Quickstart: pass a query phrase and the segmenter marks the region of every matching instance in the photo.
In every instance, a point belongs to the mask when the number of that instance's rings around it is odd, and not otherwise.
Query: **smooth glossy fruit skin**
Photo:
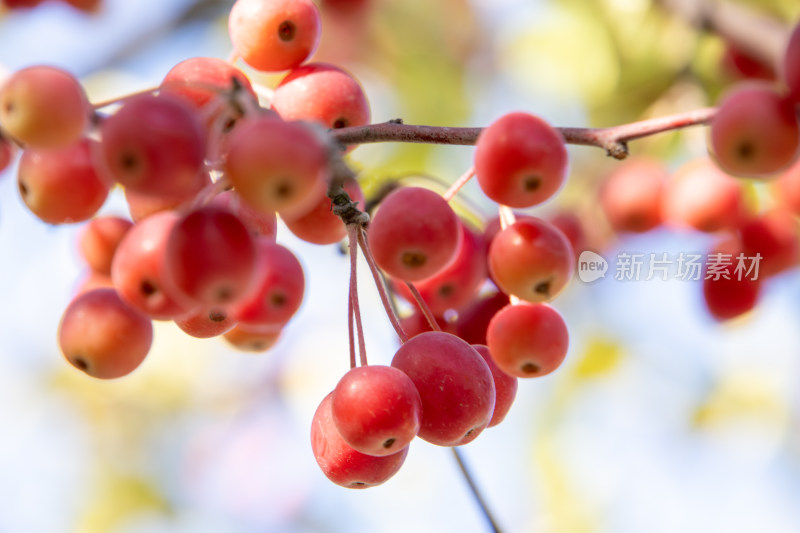
[[[800,215],[800,160],[798,160],[778,177],[773,183],[773,197],[780,206],[789,210],[796,215]]]
[[[647,158],[634,158],[622,162],[605,180],[600,192],[600,203],[611,226],[616,232],[632,232],[639,233],[648,231],[660,225],[662,221],[661,209],[664,186],[668,176],[667,168],[659,161]]]
[[[238,86],[249,94],[253,101],[257,103],[258,99],[250,81],[244,73],[232,64],[224,60],[210,57],[193,57],[180,62],[170,69],[161,83],[160,90],[161,94],[169,94],[180,98],[197,109],[201,109],[213,103],[220,95],[233,89],[235,79]]]
[[[257,70],[268,71],[279,71],[291,69],[299,65],[311,56],[318,46],[321,31],[320,14],[314,3],[309,0],[237,0],[230,11],[229,22],[229,34],[236,53],[248,64]]]
[[[711,123],[709,150],[720,168],[731,175],[756,178],[767,177],[787,168],[796,159],[800,142],[800,130],[793,102],[780,94],[769,85],[752,83],[737,86],[720,103]]]
[[[476,350],[460,338],[445,332],[426,332],[411,338],[399,348],[392,360],[391,365],[407,374],[415,384],[422,401],[422,424],[418,437],[431,443],[442,446],[454,446],[466,444],[472,441],[488,426],[494,410],[495,400],[494,381],[488,366]]]
[[[193,186],[182,195],[174,197],[166,197],[155,195],[138,193],[130,189],[125,189],[124,193],[130,216],[134,222],[138,222],[154,214],[165,211],[184,211],[190,208],[194,203],[195,198],[206,188],[212,186],[213,183],[209,174],[204,172]]]
[[[561,315],[553,308],[546,304],[521,303],[517,305],[509,305],[499,311],[490,322],[487,331],[487,344],[491,354],[500,369],[509,375],[525,378],[544,376],[556,370],[566,358],[569,342],[567,327]]]
[[[195,338],[212,338],[223,334],[230,330],[236,325],[236,321],[224,307],[213,307],[211,308],[202,308],[190,314],[174,318],[174,322],[182,331]]]
[[[333,244],[341,241],[346,237],[347,229],[341,218],[333,213],[331,199],[324,193],[313,208],[308,212],[297,218],[284,219],[287,228],[297,237],[307,242],[320,245]],[[357,203],[359,209],[364,210],[364,195],[356,180],[348,180],[343,187],[352,201]]]
[[[742,251],[746,257],[756,257],[757,253],[761,258],[759,264],[759,275],[765,277],[773,276],[796,266],[800,257],[800,233],[797,219],[793,214],[785,210],[775,209],[753,218],[743,224],[739,229],[739,233]]]
[[[363,89],[359,83],[353,76],[342,69],[332,65],[323,63],[312,63],[292,69],[276,88],[271,103],[273,109],[285,120],[309,120],[318,122],[331,129],[364,125],[370,122],[370,107]]]
[[[520,219],[497,234],[490,245],[488,257],[489,269],[497,286],[506,293],[534,303],[552,300],[563,290],[571,279],[574,271],[575,254],[567,238],[554,226],[538,218],[528,217]]]
[[[393,191],[382,201],[369,226],[368,241],[377,264],[391,276],[404,281],[417,281],[434,275],[448,264],[456,254],[461,236],[458,218],[446,201],[434,191],[417,187],[405,187]]]
[[[237,191],[231,190],[227,190],[217,195],[208,205],[218,207],[226,210],[237,216],[250,231],[254,237],[261,237],[269,239],[274,242],[277,236],[277,218],[275,212],[266,212],[256,209],[247,203],[243,201]]]
[[[127,232],[133,226],[132,222],[124,218],[116,216],[100,216],[90,220],[80,233],[78,244],[79,250],[87,265],[95,271],[107,275],[111,275],[111,266],[114,255],[119,244]]]
[[[166,262],[168,243],[172,230],[182,217],[173,211],[164,211],[151,216],[141,221],[127,231],[118,246],[111,265],[111,275],[114,285],[120,296],[128,304],[155,320],[170,320],[191,312],[198,306],[175,289],[167,277]]]
[[[113,289],[99,288],[79,295],[69,304],[62,317],[58,332],[59,346],[65,358],[74,366],[91,376],[102,379],[112,379],[124,376],[136,369],[142,362],[150,349],[153,333],[151,321],[144,315],[124,303]]]
[[[33,66],[14,72],[0,88],[0,122],[5,132],[24,145],[35,148],[59,148],[74,144],[80,139],[88,125],[91,109],[82,86],[76,78],[68,72],[58,68],[47,66]]]
[[[494,381],[496,396],[495,406],[491,420],[488,427],[496,426],[504,420],[512,405],[516,396],[518,386],[518,382],[517,378],[502,371],[497,365],[491,355],[487,346],[483,345],[473,345],[477,352],[481,355],[491,371]]]
[[[352,447],[359,452],[376,456],[384,456],[393,454],[408,446],[418,433],[420,428],[422,412],[422,403],[415,385],[405,373],[393,367],[378,365],[370,365],[351,369],[341,378],[333,392],[332,407],[332,417],[340,436]]]
[[[251,327],[244,324],[238,323],[223,334],[224,340],[228,342],[231,346],[240,351],[255,353],[261,353],[270,350],[278,341],[282,332],[282,327]]]
[[[179,98],[169,95],[154,96],[149,94],[131,98],[114,114],[107,118],[100,127],[101,141],[96,156],[99,167],[113,180],[136,193],[164,198],[183,198],[197,190],[199,184],[206,179],[203,167],[205,152],[206,135],[196,110]]]
[[[783,58],[782,71],[782,75],[788,89],[788,97],[796,103],[800,102],[800,24],[796,24],[792,32]]]
[[[305,289],[305,279],[302,266],[296,256],[287,248],[262,237],[256,241],[256,251],[257,255],[253,283],[247,294],[238,302],[232,306],[231,313],[239,323],[249,326],[281,326],[287,323],[299,309],[302,303]]]
[[[249,231],[237,217],[229,212],[208,206],[188,213],[175,224],[169,236],[165,261],[166,281],[188,299],[196,303],[210,306],[231,304],[244,297],[253,286],[257,255],[255,243]]]
[[[327,151],[317,135],[305,124],[297,122],[286,122],[272,116],[261,116],[242,121],[233,131],[229,139],[230,148],[224,166],[225,173],[243,200],[255,208],[267,212],[277,211],[280,215],[291,218],[302,216],[312,209],[325,190],[329,173]]]
[[[760,296],[762,281],[762,276],[755,277],[744,272],[741,277],[735,272],[738,262],[737,257],[742,251],[741,242],[736,238],[729,237],[718,243],[710,250],[703,273],[703,296],[706,307],[712,317],[721,322],[733,319],[743,315],[755,308]],[[728,256],[728,261],[723,261],[721,255],[716,264],[720,264],[719,275],[709,275],[708,267],[716,262],[713,256],[717,254],[724,254]]]
[[[467,226],[465,222],[460,222],[461,238],[461,243],[453,259],[441,270],[432,276],[413,283],[433,313],[443,315],[448,309],[458,310],[470,303],[486,279],[488,269],[486,255],[487,246],[482,235]],[[396,283],[397,292],[409,301],[415,304],[413,296],[405,283]]]
[[[29,148],[23,151],[18,168],[18,190],[27,207],[40,219],[51,224],[74,223],[89,219],[102,207],[109,193],[109,186],[96,171],[91,155],[90,140],[82,139],[76,143],[57,149],[41,149]]]
[[[509,296],[502,292],[494,292],[483,294],[472,302],[469,306],[459,311],[455,326],[455,334],[469,343],[473,345],[484,345],[487,343],[486,338],[486,334],[489,323],[497,312],[509,304]]]
[[[311,428],[311,441],[312,451],[320,468],[327,478],[338,485],[354,489],[362,489],[379,485],[385,482],[397,473],[404,462],[408,453],[408,446],[391,455],[381,457],[364,454],[355,450],[342,439],[337,430],[332,414],[332,405],[333,391],[322,400],[313,417]]]
[[[517,112],[504,115],[484,129],[476,142],[475,157],[475,170],[480,187],[489,198],[502,205],[519,208],[529,207],[540,204],[553,196],[561,188],[566,176],[568,163],[565,142],[562,135],[538,116]]]
[[[709,159],[704,158],[692,161],[684,165],[668,180],[664,194],[662,210],[665,222],[676,227],[690,228],[709,233],[738,227],[745,217],[745,205],[741,182],[723,171]]]

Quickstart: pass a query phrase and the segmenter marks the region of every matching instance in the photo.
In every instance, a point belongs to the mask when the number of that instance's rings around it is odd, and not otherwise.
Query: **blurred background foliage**
[[[12,168],[0,180],[0,408],[0,532],[134,533],[139,532],[483,531],[484,525],[446,451],[417,441],[400,473],[384,486],[361,492],[333,487],[317,469],[307,439],[314,408],[347,369],[346,300],[347,264],[336,248],[301,244],[282,228],[279,240],[297,251],[307,271],[307,301],[276,347],[260,357],[234,352],[221,341],[190,340],[169,324],[157,324],[155,346],[145,365],[129,377],[108,383],[89,380],[62,361],[54,339],[59,317],[82,273],[74,246],[78,227],[47,227],[26,212],[16,193]],[[518,399],[506,421],[464,449],[499,520],[510,531],[563,532],[800,531],[800,281],[795,270],[773,281],[758,310],[735,324],[719,325],[704,313],[698,284],[676,281],[575,283],[553,303],[567,317],[572,344],[566,365],[551,377],[521,383]],[[480,126],[513,109],[533,112],[560,126],[607,126],[709,105],[736,79],[724,64],[726,44],[715,35],[700,31],[651,0],[365,0],[363,9],[340,12],[322,0],[324,39],[314,59],[336,63],[355,73],[368,91],[375,123],[399,117],[411,124]],[[57,64],[80,75],[94,101],[157,85],[172,65],[190,56],[228,56],[226,17],[231,0],[104,0],[98,12],[86,15],[53,1],[33,9],[0,12],[0,74],[34,63]],[[472,148],[388,144],[361,146],[350,157],[368,194],[395,180],[444,188],[471,165]],[[597,185],[616,163],[595,148],[571,148],[571,179],[556,200],[529,212],[540,215],[569,209],[592,221],[597,217]],[[634,237],[615,237],[598,221],[589,231],[610,256],[619,250],[675,253],[706,248],[709,238],[665,229]],[[662,158],[670,168],[706,152],[702,128],[632,142],[631,152]],[[388,364],[397,344],[367,276],[362,276],[362,297],[371,362]],[[797,0],[749,0],[743,2],[789,26],[800,17]],[[495,216],[495,209],[471,182],[456,202],[476,222]],[[124,214],[124,201],[114,195],[102,212]],[[247,73],[268,88],[281,78]]]

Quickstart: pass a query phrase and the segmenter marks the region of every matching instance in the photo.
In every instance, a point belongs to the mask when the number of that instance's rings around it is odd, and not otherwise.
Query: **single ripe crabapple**
[[[486,280],[487,275],[486,244],[482,235],[468,227],[467,223],[459,221],[461,236],[460,245],[453,259],[441,270],[432,276],[418,281],[414,283],[422,298],[434,314],[442,314],[451,309],[458,310],[469,303]],[[412,294],[404,283],[396,283],[396,291],[411,302],[415,302]]]
[[[567,173],[567,153],[563,136],[538,116],[518,112],[507,114],[490,124],[480,135],[476,143],[475,154],[475,172],[481,188],[489,198],[500,204],[518,208],[530,207],[548,200],[561,188]]]
[[[196,338],[210,338],[222,335],[232,329],[237,323],[225,307],[202,307],[191,313],[174,318],[175,324],[183,331],[189,335]]]
[[[152,215],[165,211],[184,211],[194,205],[196,198],[207,188],[212,186],[211,176],[204,171],[191,188],[179,196],[171,196],[167,197],[137,192],[129,188],[125,189],[124,194],[130,216],[134,222],[138,222]]]
[[[661,208],[663,192],[668,173],[664,165],[657,160],[646,158],[632,158],[621,163],[605,180],[600,192],[600,204],[612,228],[618,232],[644,232],[659,226],[662,220]]]
[[[745,216],[745,203],[741,182],[723,171],[709,159],[703,158],[684,164],[668,181],[664,193],[662,210],[665,222],[674,226],[694,229],[709,233],[738,227]]]
[[[444,446],[454,446],[466,444],[472,441],[488,426],[493,414],[495,403],[495,389],[491,371],[479,353],[470,345],[454,335],[443,332],[424,332],[406,341],[394,355],[391,365],[407,374],[418,390],[422,403],[422,419],[419,437],[433,444]]]
[[[294,254],[287,248],[264,238],[258,238],[256,242],[257,256],[255,266],[255,275],[253,285],[243,298],[232,306],[231,312],[236,321],[247,326],[279,326],[287,323],[302,305],[305,287],[305,280],[302,266]]]
[[[329,174],[327,150],[320,139],[308,125],[298,122],[287,122],[270,115],[243,120],[232,132],[229,138],[229,150],[224,165],[226,175],[243,200],[259,210],[268,212],[277,211],[281,216],[290,217],[301,216],[311,210],[324,192]]]
[[[409,445],[419,432],[422,413],[422,405],[419,393],[411,380],[406,374],[394,367],[379,365],[371,365],[353,368],[342,377],[333,392],[331,411],[334,422],[339,434],[345,442],[359,452],[376,456],[386,456],[397,452]]]
[[[533,217],[524,217],[502,230],[495,236],[489,248],[488,261],[492,277],[499,288],[508,294],[513,295],[530,302],[539,302],[550,301],[562,291],[572,277],[575,260],[575,253],[566,237],[554,226],[541,219]]]
[[[236,53],[248,64],[257,70],[266,71],[276,71],[287,70],[299,65],[311,56],[318,46],[321,29],[319,10],[311,0],[237,0],[230,11],[229,20],[229,34]]]
[[[325,397],[316,410],[312,420],[311,433],[312,452],[320,468],[327,478],[338,485],[354,489],[362,489],[382,484],[397,473],[405,460],[409,447],[407,446],[390,455],[380,456],[367,455],[357,451],[345,442],[338,432],[332,413],[333,391]]]
[[[373,218],[368,231],[368,241],[377,264],[391,276],[404,281],[417,281],[431,276],[446,266],[453,258],[460,244],[461,235],[457,216],[447,202],[438,194],[430,190],[418,187],[404,187],[394,191],[384,198]]]
[[[747,177],[768,177],[786,168],[796,159],[800,142],[800,128],[795,111],[794,103],[768,85],[752,83],[740,85],[726,95],[719,105],[711,123],[709,149],[717,164],[726,172],[733,175]]]
[[[114,379],[128,374],[137,368],[145,358],[151,346],[153,333],[151,321],[144,315],[129,306],[119,298],[115,290],[108,288],[99,288],[78,295],[67,307],[61,319],[58,332],[59,346],[65,358],[74,366],[91,376],[102,379]]]
[[[96,155],[97,162],[110,179],[137,193],[165,198],[183,198],[197,190],[198,184],[206,179],[203,167],[205,152],[205,132],[200,123],[197,111],[178,97],[166,94],[157,96],[147,94],[137,96],[126,101],[118,111],[103,121],[100,128],[101,140]]]
[[[166,272],[165,280],[182,295],[191,301],[208,306],[232,304],[246,295],[252,286],[256,267],[256,246],[250,232],[236,216],[227,211],[208,206],[190,212],[177,221],[170,232],[166,248],[165,266]]]
[[[752,258],[758,254],[760,258],[759,269],[759,276],[770,277],[797,265],[800,258],[800,246],[798,221],[793,214],[785,210],[775,209],[759,215],[743,223],[739,229],[742,251],[745,257]]]
[[[340,68],[324,63],[314,63],[300,66],[289,72],[276,88],[271,103],[273,109],[285,120],[310,120],[319,122],[327,128],[334,129],[368,124],[370,120],[370,107],[362,87],[354,77]]]
[[[17,151],[17,147],[12,141],[2,135],[0,130],[0,174],[9,167],[15,156]]]
[[[199,110],[209,106],[224,93],[233,89],[235,80],[236,85],[249,94],[254,103],[259,100],[247,76],[237,67],[225,60],[209,57],[194,57],[182,61],[171,68],[162,81],[159,90],[161,94],[169,94],[180,98]]]
[[[109,193],[109,185],[96,171],[91,154],[90,140],[84,138],[64,147],[45,149],[31,147],[23,151],[18,168],[18,190],[27,207],[40,219],[51,224],[74,223],[89,219],[102,207]]]
[[[118,216],[100,216],[90,220],[82,230],[79,236],[78,247],[83,258],[90,268],[100,273],[110,275],[113,257],[120,242],[129,229],[133,226],[133,222]]]
[[[282,332],[282,326],[254,327],[237,323],[222,335],[224,339],[233,347],[240,351],[259,353],[267,351],[275,345],[279,339]]]
[[[543,376],[552,372],[560,366],[567,353],[569,339],[566,325],[560,314],[548,304],[521,303],[516,305],[509,305],[497,312],[489,324],[487,331],[487,346],[492,356],[500,369],[509,375],[526,378]]]
[[[91,109],[83,88],[79,81],[70,73],[58,68],[47,66],[33,66],[16,71],[10,76],[0,88],[0,121],[3,131],[24,145],[36,148],[56,148],[72,145],[78,141],[88,126]]]
[[[297,237],[307,242],[323,245],[336,243],[341,241],[345,238],[347,231],[346,227],[341,218],[334,214],[331,199],[323,192],[315,206],[302,216],[295,218],[284,218],[283,220],[289,230]],[[353,202],[357,204],[359,209],[364,209],[364,195],[356,179],[345,180],[343,188]]]
[[[760,273],[756,276],[756,270],[749,271],[752,259],[743,252],[741,241],[735,237],[727,237],[712,248],[704,265],[703,280],[703,297],[708,311],[717,321],[726,321],[743,315],[755,308],[761,294],[762,279]],[[744,270],[739,270],[740,256],[743,261]]]

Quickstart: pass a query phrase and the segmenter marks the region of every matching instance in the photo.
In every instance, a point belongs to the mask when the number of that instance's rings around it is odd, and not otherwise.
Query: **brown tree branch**
[[[607,154],[618,159],[624,159],[628,154],[627,143],[632,140],[672,130],[709,123],[715,112],[715,108],[705,108],[697,110],[605,128],[557,128],[563,135],[567,143],[572,144],[598,147],[606,150]],[[397,120],[383,123],[337,129],[330,132],[331,136],[342,145],[347,145],[386,142],[398,142],[457,145],[474,145],[483,128],[466,128],[407,125]]]

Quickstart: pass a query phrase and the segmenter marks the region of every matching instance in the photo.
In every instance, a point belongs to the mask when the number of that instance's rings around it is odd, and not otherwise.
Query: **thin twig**
[[[692,126],[708,124],[716,111],[714,108],[703,108],[682,113],[605,128],[558,128],[567,143],[572,144],[598,147],[604,149],[608,155],[618,159],[624,159],[628,154],[627,142],[663,132]],[[483,128],[465,128],[410,125],[395,121],[331,130],[330,135],[338,142],[343,145],[385,142],[397,142],[460,145],[474,145]]]
[[[494,533],[502,533],[498,525],[485,500],[479,490],[476,483],[467,467],[458,447],[452,447],[451,450],[463,476],[468,485],[473,496],[486,520]]]
[[[419,291],[413,283],[407,281],[406,284],[413,297],[418,308],[425,318],[433,331],[442,331],[433,313],[427,303],[422,297]]]
[[[351,272],[350,279],[350,299],[352,307],[352,311],[355,318],[356,329],[358,337],[360,364],[367,367],[367,358],[363,327],[358,297],[357,282],[357,268],[358,234],[360,227],[353,225],[348,225],[348,232],[350,247]]]
[[[368,241],[365,236],[364,230],[360,228],[357,235],[359,244],[372,274],[383,305],[387,315],[399,338],[404,343],[408,340],[408,336],[403,329],[395,312],[389,301],[386,288],[382,282],[381,276],[376,263],[369,247]]]
[[[475,174],[475,168],[476,167],[472,166],[450,186],[450,188],[444,193],[443,198],[449,202],[460,190]]]

